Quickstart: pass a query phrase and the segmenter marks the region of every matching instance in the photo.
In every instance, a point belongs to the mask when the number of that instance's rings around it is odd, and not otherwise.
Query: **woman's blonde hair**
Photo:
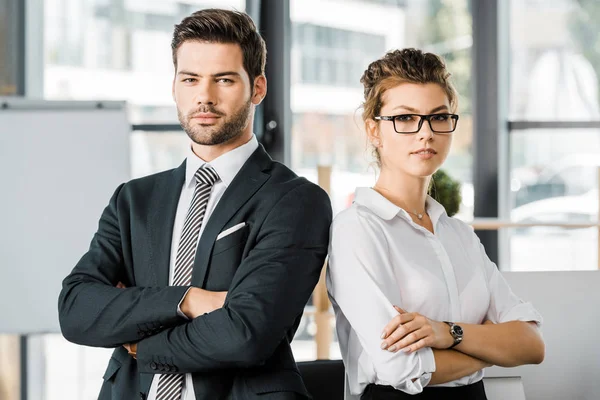
[[[360,80],[364,89],[364,97],[362,118],[365,123],[379,115],[382,107],[382,98],[385,91],[403,83],[416,83],[421,84],[434,83],[439,85],[446,93],[450,102],[451,112],[455,112],[458,105],[458,95],[450,79],[451,75],[448,71],[442,58],[432,53],[428,53],[412,48],[407,48],[388,52],[381,58],[371,63],[363,74]],[[380,166],[380,159],[376,148],[374,154]]]

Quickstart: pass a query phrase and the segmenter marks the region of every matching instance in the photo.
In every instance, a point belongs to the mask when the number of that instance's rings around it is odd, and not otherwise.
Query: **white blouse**
[[[392,307],[396,305],[410,312],[417,312],[433,320],[480,324],[487,319],[495,323],[517,320],[541,323],[542,318],[530,303],[523,302],[511,290],[494,263],[490,261],[472,227],[447,215],[442,205],[428,196],[426,207],[434,228],[434,234],[413,222],[409,214],[371,188],[357,188],[352,206],[338,214],[332,225],[327,276],[328,291],[336,316],[337,332],[350,392],[355,395],[362,393],[368,384],[390,385],[399,390],[412,394],[420,393],[429,382],[436,368],[432,348],[425,348],[410,354],[402,352],[393,353],[380,349],[382,330],[398,312]],[[439,386],[457,386],[475,383],[483,378],[483,370],[471,375]]]

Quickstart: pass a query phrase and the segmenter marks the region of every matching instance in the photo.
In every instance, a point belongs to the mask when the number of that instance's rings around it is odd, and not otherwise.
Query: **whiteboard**
[[[128,121],[124,102],[54,102],[0,97],[0,333],[17,333],[22,334],[59,332],[57,304],[62,281],[88,248],[102,212],[118,184],[128,180],[130,172],[129,147],[130,125]]]

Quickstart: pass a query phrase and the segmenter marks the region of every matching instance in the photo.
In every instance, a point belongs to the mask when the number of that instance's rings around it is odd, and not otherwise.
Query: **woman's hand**
[[[381,338],[384,339],[381,345],[382,349],[392,352],[396,352],[401,350],[407,353],[413,352],[425,347],[429,347],[439,349],[447,349],[455,342],[450,333],[449,326],[443,322],[435,321],[428,318],[418,313],[409,313],[395,305],[394,307],[399,313],[385,327]]]

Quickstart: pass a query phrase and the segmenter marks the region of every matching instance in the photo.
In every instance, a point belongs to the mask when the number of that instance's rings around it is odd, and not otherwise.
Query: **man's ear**
[[[266,95],[267,91],[267,81],[265,75],[258,75],[254,80],[253,88],[253,92],[251,100],[254,105],[259,105],[263,100]]]
[[[173,78],[172,87],[172,98],[176,103],[175,90],[175,81],[176,77]]]

